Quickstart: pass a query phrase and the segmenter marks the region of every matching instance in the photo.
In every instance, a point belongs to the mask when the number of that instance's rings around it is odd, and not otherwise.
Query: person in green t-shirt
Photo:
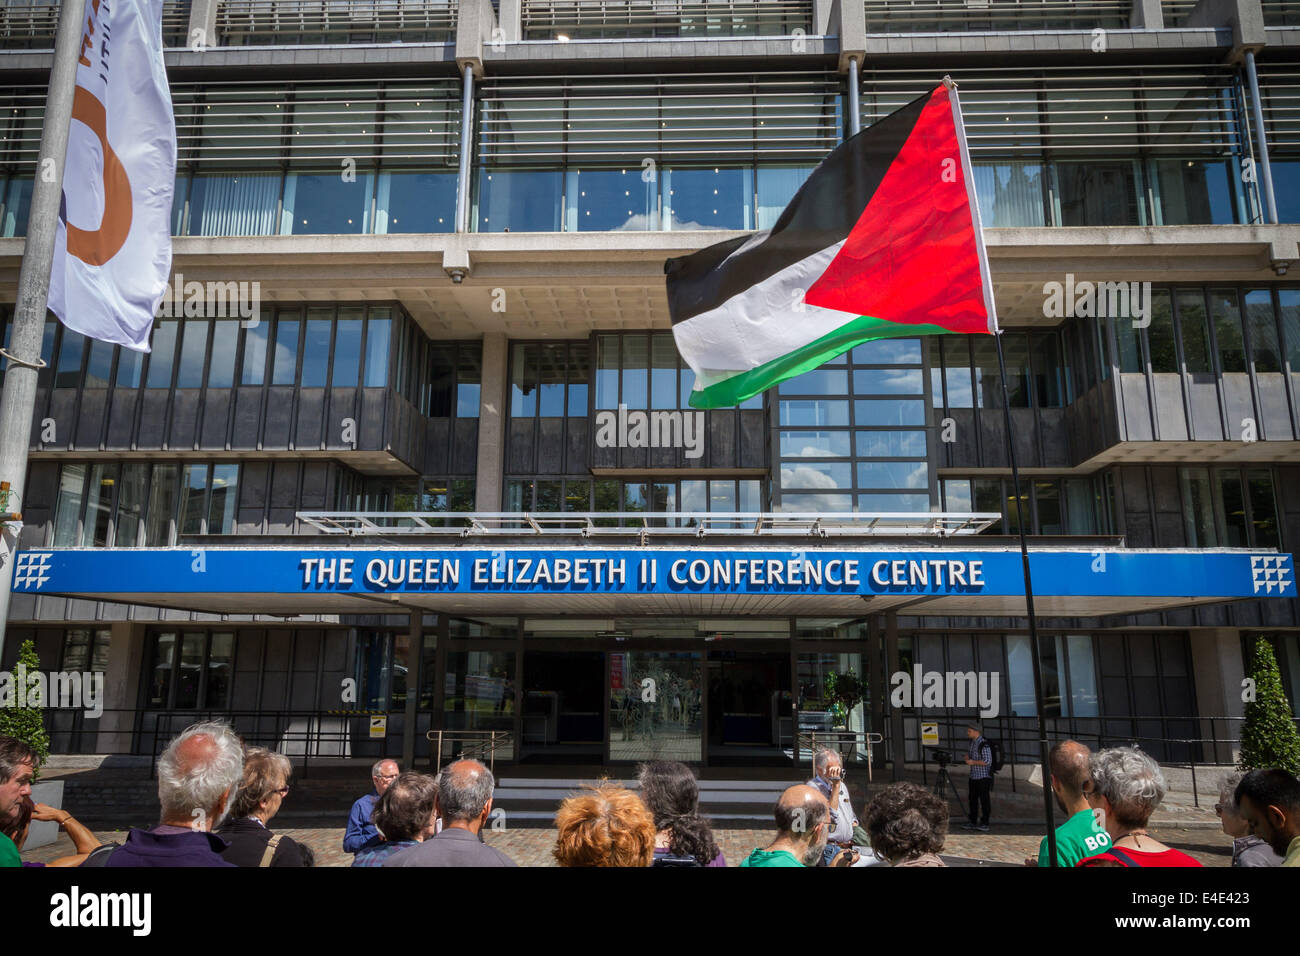
[[[9,867],[21,867],[21,860],[19,852],[13,841],[6,835],[0,833],[0,868]]]
[[[1055,745],[1049,753],[1051,785],[1057,805],[1067,818],[1055,831],[1057,866],[1071,869],[1082,859],[1105,851],[1110,847],[1111,840],[1103,824],[1096,815],[1088,797],[1093,788],[1089,767],[1090,750],[1084,745],[1072,739]],[[1037,859],[1026,859],[1026,865],[1050,867],[1049,840],[1043,837]]]
[[[796,867],[815,866],[822,857],[829,833],[829,805],[827,800],[816,788],[805,785],[796,785],[785,790],[773,810],[778,832],[777,837],[767,848],[757,848],[739,865],[743,867]]]

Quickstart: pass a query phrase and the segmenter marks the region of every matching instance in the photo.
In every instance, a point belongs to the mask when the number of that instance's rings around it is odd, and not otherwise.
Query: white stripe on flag
[[[825,336],[860,316],[805,304],[802,296],[822,276],[843,245],[842,241],[816,253],[738,293],[718,307],[674,325],[673,329],[679,352],[696,374],[696,391],[775,360]],[[746,365],[735,369],[737,355]]]

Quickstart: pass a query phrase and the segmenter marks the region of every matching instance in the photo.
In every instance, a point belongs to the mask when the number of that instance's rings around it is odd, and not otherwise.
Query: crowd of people
[[[24,742],[0,735],[0,866],[40,866],[19,857],[33,820],[56,822],[72,841],[75,852],[52,861],[49,866],[169,867],[301,867],[314,865],[311,848],[269,827],[290,792],[292,768],[289,758],[260,747],[246,746],[226,723],[210,720],[190,726],[168,744],[157,763],[160,822],[152,828],[131,828],[124,843],[104,845],[69,813],[31,801],[31,782],[39,766],[36,754]],[[947,801],[914,783],[894,783],[877,792],[858,817],[852,806],[840,753],[823,749],[814,755],[814,778],[785,790],[774,807],[775,838],[740,861],[742,867],[864,866],[941,867],[949,817]],[[516,862],[483,838],[493,816],[494,775],[478,760],[456,760],[434,775],[402,770],[388,758],[372,767],[372,789],[353,803],[342,844],[357,867],[512,867]],[[556,813],[553,858],[562,867],[724,867],[728,864],[707,819],[700,812],[698,783],[690,768],[679,762],[657,761],[640,766],[637,792],[606,782],[586,788],[564,800]],[[1194,858],[1153,838],[1148,821],[1167,793],[1160,765],[1136,747],[1117,747],[1094,752],[1072,739],[1053,746],[1049,756],[1050,786],[1065,820],[1055,831],[1056,866],[1200,866]],[[1233,866],[1300,866],[1300,779],[1281,769],[1264,769],[1225,776],[1215,808],[1233,844]],[[971,736],[971,768],[992,764],[977,732]],[[987,802],[971,806],[972,824],[987,829]],[[1050,842],[1044,837],[1038,856],[1026,865],[1049,866]],[[972,796],[986,798],[987,786],[972,787]]]

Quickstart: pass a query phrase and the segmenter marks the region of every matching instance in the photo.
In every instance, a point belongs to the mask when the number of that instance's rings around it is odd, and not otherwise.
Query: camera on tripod
[[[938,765],[942,768],[954,760],[950,752],[936,748],[930,747],[929,749],[933,758]]]

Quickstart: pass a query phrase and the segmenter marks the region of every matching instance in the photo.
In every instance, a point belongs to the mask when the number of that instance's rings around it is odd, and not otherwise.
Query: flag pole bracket
[[[49,364],[39,357],[33,362],[23,359],[12,353],[8,349],[0,348],[0,357],[6,359],[15,364],[37,370],[47,368]]]

